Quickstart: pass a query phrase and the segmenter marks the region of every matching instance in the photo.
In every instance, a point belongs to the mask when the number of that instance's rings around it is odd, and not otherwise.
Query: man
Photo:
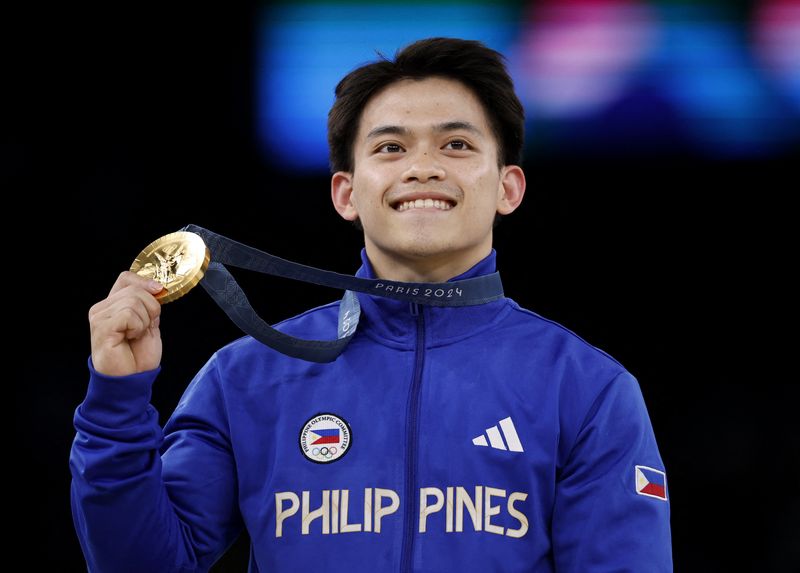
[[[73,514],[84,554],[92,571],[206,571],[246,527],[252,541],[250,571],[670,571],[671,553],[666,478],[638,383],[617,361],[564,328],[503,298],[468,307],[433,307],[361,294],[362,323],[346,350],[333,362],[320,364],[281,355],[246,335],[216,352],[191,383],[162,431],[148,398],[160,364],[159,305],[153,295],[161,288],[131,273],[122,273],[108,296],[90,309],[92,348],[89,389],[73,420],[77,431],[70,458]],[[492,232],[495,216],[511,214],[524,198],[525,179],[519,163],[524,115],[500,55],[477,42],[442,38],[419,41],[399,52],[394,61],[381,60],[353,71],[340,82],[329,118],[333,204],[341,216],[362,226],[366,242],[357,276],[415,282],[446,282],[495,272]],[[278,328],[291,335],[320,339],[337,330],[338,302],[285,321]]]

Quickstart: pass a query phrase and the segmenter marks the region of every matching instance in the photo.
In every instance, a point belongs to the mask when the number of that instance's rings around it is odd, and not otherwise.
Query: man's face
[[[350,220],[359,219],[363,227],[368,255],[406,261],[427,257],[461,257],[473,264],[490,252],[495,213],[508,214],[518,205],[524,191],[524,177],[518,166],[498,167],[498,146],[482,106],[472,91],[458,81],[433,77],[421,80],[404,80],[391,84],[370,99],[363,111],[354,144],[354,173],[335,173],[332,182],[334,204],[343,217]],[[509,185],[514,187],[509,199]]]

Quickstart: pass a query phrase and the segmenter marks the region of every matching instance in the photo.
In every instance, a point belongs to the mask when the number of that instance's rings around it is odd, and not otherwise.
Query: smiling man
[[[521,307],[501,294],[463,306],[436,306],[359,294],[362,321],[348,346],[336,360],[321,364],[284,356],[246,335],[217,351],[192,381],[162,431],[149,400],[152,385],[161,370],[160,307],[153,295],[161,287],[127,271],[89,314],[92,338],[87,397],[74,413],[76,436],[70,456],[73,516],[81,546],[91,571],[207,571],[245,529],[252,540],[249,571],[553,572],[672,571],[667,478],[637,381],[618,361],[561,326]],[[519,164],[524,115],[500,55],[475,41],[435,38],[414,43],[389,59],[358,67],[340,82],[329,118],[333,204],[340,215],[363,229],[365,244],[358,276],[389,281],[434,283],[445,297],[453,281],[493,275],[496,266],[491,236],[497,216],[511,214],[524,198],[525,178]],[[280,323],[284,333],[319,340],[341,327],[338,301]]]
[[[352,146],[352,159],[332,176],[332,195],[335,208],[346,219],[360,221],[364,231],[366,253],[378,276],[401,281],[438,282],[459,275],[490,254],[492,247],[492,231],[495,214],[508,215],[521,203],[525,188],[524,175],[520,166],[503,164],[498,142],[483,106],[473,91],[460,81],[438,76],[400,79],[378,90],[364,108]]]

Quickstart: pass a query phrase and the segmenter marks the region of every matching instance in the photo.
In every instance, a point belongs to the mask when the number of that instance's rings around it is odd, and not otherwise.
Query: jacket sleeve
[[[161,368],[121,377],[107,376],[97,372],[89,358],[90,377],[86,398],[75,410],[73,421],[76,433],[70,452],[71,502],[74,525],[90,572],[184,572],[207,571],[235,540],[243,527],[237,504],[236,470],[230,443],[229,429],[218,372],[213,356],[194,378],[162,431],[158,422],[158,412],[150,403],[151,387]]]
[[[638,383],[632,375],[624,370],[604,387],[588,410],[564,465],[559,470],[552,526],[553,547],[556,571],[661,573],[672,571],[669,500],[664,466],[658,451],[652,427]]]

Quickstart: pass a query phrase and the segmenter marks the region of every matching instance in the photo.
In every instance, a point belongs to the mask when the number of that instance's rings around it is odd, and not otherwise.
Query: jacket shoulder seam
[[[607,352],[589,342],[578,334],[561,324],[551,319],[549,319],[535,312],[520,306],[514,301],[512,304],[512,308],[518,312],[522,313],[543,321],[561,330],[570,336],[578,340],[585,346],[607,358],[624,370],[625,370],[625,366]]]

